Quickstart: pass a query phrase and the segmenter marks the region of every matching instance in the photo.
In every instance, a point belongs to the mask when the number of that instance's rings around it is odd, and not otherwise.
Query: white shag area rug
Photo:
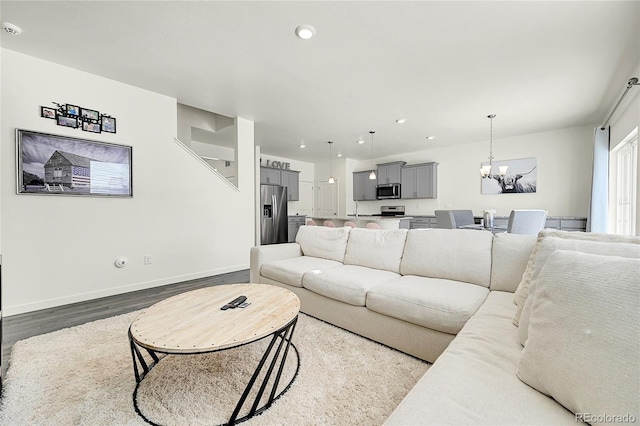
[[[0,425],[146,425],[134,410],[132,399],[135,381],[127,331],[138,312],[134,312],[19,341],[14,345],[0,403]],[[243,423],[249,425],[376,425],[382,423],[429,367],[427,363],[305,315],[300,314],[293,339],[300,356],[299,373],[289,390],[267,410]],[[231,350],[209,354],[168,356],[160,361],[143,381],[138,392],[139,409],[154,423],[166,425],[208,425],[226,423],[267,342],[262,341]],[[295,372],[295,351],[290,351],[282,381],[285,385]]]

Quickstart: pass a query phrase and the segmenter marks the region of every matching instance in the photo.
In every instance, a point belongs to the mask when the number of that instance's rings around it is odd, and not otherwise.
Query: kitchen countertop
[[[385,216],[359,215],[356,219],[355,215],[348,215],[347,217],[341,216],[333,216],[329,217],[317,216],[308,216],[315,219],[328,220],[339,220],[350,221],[355,219],[360,220],[392,220],[411,219],[414,217],[410,216],[405,216],[399,217]]]
[[[588,218],[584,217],[564,216],[548,216],[547,219],[551,219],[570,220],[585,220]],[[435,218],[435,215],[411,215],[412,218]],[[508,216],[494,216],[494,219],[507,219],[510,217]],[[483,218],[483,216],[475,216],[473,217],[479,218]]]

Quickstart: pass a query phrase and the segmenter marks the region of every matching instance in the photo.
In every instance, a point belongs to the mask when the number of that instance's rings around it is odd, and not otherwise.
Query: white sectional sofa
[[[545,230],[538,237],[467,230],[377,230],[341,228],[301,227],[295,243],[254,247],[251,251],[251,281],[278,285],[289,289],[301,297],[301,311],[420,358],[435,363],[388,419],[387,424],[569,424],[581,419],[594,424],[601,420],[625,420],[605,416],[622,415],[640,422],[640,238],[611,237]],[[601,308],[589,291],[578,292],[570,285],[565,286],[580,297],[568,297],[578,329],[571,330],[571,320],[538,321],[542,318],[556,318],[558,302],[547,297],[552,286],[572,282],[576,276],[580,284],[604,280],[616,288],[605,298],[610,309],[623,309],[628,321],[618,318],[613,322],[620,330],[610,334],[611,315],[593,314]],[[580,376],[591,363],[613,365],[622,362],[623,367],[608,368],[597,374],[589,371],[590,380],[617,381],[602,397],[593,389],[582,390],[577,397],[573,392],[589,381]],[[564,336],[554,344],[546,345],[546,336]],[[515,325],[526,322],[529,336]],[[550,365],[559,366],[551,373],[540,369]],[[562,364],[562,350],[571,354]],[[593,273],[588,265],[602,265]],[[622,263],[613,266],[611,258]]]

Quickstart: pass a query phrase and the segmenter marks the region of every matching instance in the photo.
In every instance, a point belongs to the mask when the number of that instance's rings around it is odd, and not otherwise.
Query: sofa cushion
[[[537,237],[532,235],[504,233],[499,233],[494,236],[492,252],[491,284],[490,289],[496,291],[502,291],[515,292],[521,280],[533,249],[537,241]]]
[[[515,309],[512,292],[491,291],[486,300],[447,348],[399,405],[386,421],[386,425],[499,425],[577,425],[574,415],[553,400],[523,383],[516,375],[517,363],[523,349],[516,340],[516,327],[511,322]]]
[[[403,254],[407,233],[407,229],[389,230],[383,230],[359,228],[355,228],[350,231],[343,263],[390,271],[399,274],[400,270],[400,262]]]
[[[322,270],[342,266],[340,262],[308,256],[298,257],[274,261],[263,264],[260,270],[260,275],[296,287],[302,287],[302,283],[303,275],[308,272],[314,270]]]
[[[338,267],[319,270],[315,270],[305,273],[302,282],[302,286],[309,290],[329,298],[353,305],[360,306],[365,306],[366,296],[367,291],[372,287],[382,283],[392,281],[400,277],[397,273],[353,265],[344,265]]]
[[[548,237],[552,237],[564,239],[575,240],[597,241],[602,242],[620,242],[640,244],[640,238],[624,236],[613,234],[582,232],[572,232],[549,229],[544,229],[538,235],[537,241],[536,245],[532,251],[531,255],[521,281],[516,291],[514,300],[516,305],[520,305],[526,298],[528,287],[530,284],[534,268],[538,250],[543,240]]]
[[[367,294],[366,303],[367,308],[376,312],[445,333],[456,334],[484,301],[489,291],[486,287],[467,283],[442,279],[407,275],[396,280],[378,285],[370,289]]]
[[[490,232],[477,230],[443,229],[431,229],[429,230],[409,230],[400,269],[401,275],[416,275],[437,278],[442,278],[476,284],[487,287],[490,285],[491,264],[493,234]]]
[[[606,234],[572,233],[558,231],[548,232],[542,231],[538,238],[538,242],[533,250],[524,275],[516,293],[517,305],[516,313],[513,320],[515,325],[519,325],[520,320],[530,289],[532,282],[534,282],[549,256],[556,250],[570,250],[594,254],[609,255],[625,257],[640,257],[640,237],[613,236]]]
[[[589,413],[596,417],[604,415],[626,415],[640,419],[640,260],[559,250],[548,258],[537,279],[535,293],[528,297],[533,300],[527,342],[518,364],[518,377],[530,386],[552,397],[573,413]]]
[[[296,236],[296,241],[300,246],[302,251],[305,256],[310,256],[342,262],[344,258],[348,236],[351,228],[347,227],[334,228],[315,226],[306,226],[301,226]]]

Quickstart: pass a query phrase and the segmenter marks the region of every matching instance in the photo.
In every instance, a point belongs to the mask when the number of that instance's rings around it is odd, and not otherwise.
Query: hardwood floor
[[[65,328],[70,327],[105,318],[130,312],[147,307],[161,300],[177,294],[196,289],[216,285],[249,282],[249,269],[158,287],[76,303],[12,316],[3,319],[2,342],[2,364],[3,372],[6,372],[9,362],[9,357],[13,344],[19,340]]]

